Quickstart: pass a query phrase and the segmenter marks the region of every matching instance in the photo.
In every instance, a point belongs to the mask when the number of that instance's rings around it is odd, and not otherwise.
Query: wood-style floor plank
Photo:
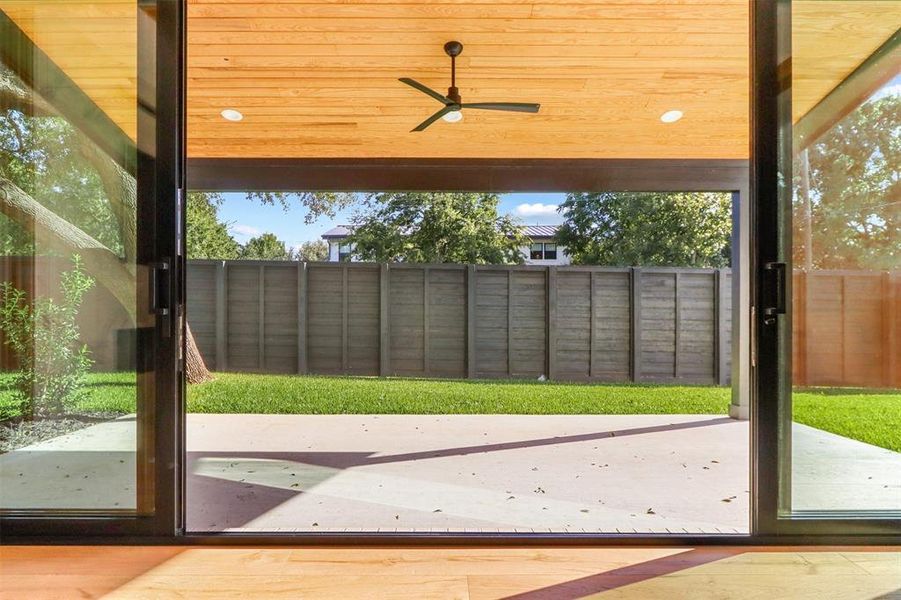
[[[135,598],[231,598],[398,599],[547,600],[594,597],[636,599],[655,598],[804,599],[901,599],[901,552],[896,548],[549,548],[345,548],[157,547],[28,547],[0,546],[0,599]]]

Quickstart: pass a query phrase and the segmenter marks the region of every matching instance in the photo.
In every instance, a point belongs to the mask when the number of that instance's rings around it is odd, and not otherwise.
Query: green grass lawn
[[[213,382],[188,387],[188,412],[201,413],[334,414],[727,414],[731,391],[722,387],[631,384],[587,384],[505,380],[491,381],[273,375],[217,373]],[[794,417],[797,422],[901,452],[901,390],[872,390],[813,388],[794,393]],[[90,398],[78,408],[86,412],[134,412],[134,375],[127,373],[99,373],[89,375]],[[14,416],[8,374],[0,374],[0,420]]]

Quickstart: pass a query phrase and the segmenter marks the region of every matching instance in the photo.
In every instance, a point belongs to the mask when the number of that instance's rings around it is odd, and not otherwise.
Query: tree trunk
[[[186,379],[188,383],[195,384],[206,382],[213,379],[205,364],[191,332],[190,325],[186,323],[186,330],[185,369]]]
[[[133,321],[135,321],[135,274],[134,265],[123,261],[101,243],[78,228],[44,207],[10,181],[0,177],[0,212],[27,230],[35,232],[46,248],[65,253],[77,253],[82,257],[87,272],[109,291],[125,309]],[[188,325],[186,332],[185,365],[188,383],[201,383],[211,378]]]

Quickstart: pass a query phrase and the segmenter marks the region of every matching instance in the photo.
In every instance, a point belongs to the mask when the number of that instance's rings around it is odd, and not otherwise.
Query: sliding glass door
[[[825,532],[839,534],[896,530],[901,523],[901,253],[901,147],[898,142],[901,125],[901,2],[839,2],[820,0],[785,0],[757,9],[756,97],[757,137],[755,144],[758,231],[757,256],[758,289],[755,304],[757,346],[759,530],[763,533]]]
[[[177,190],[180,185],[180,3],[174,0],[64,3],[0,1],[0,312],[0,507],[4,536],[74,534],[170,534],[175,531],[178,373],[179,305],[174,283],[178,275]]]

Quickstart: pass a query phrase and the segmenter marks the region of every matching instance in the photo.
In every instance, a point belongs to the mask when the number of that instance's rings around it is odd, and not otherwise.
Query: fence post
[[[639,267],[631,267],[631,349],[632,353],[631,370],[631,381],[636,382],[641,381],[641,271]]]
[[[227,370],[228,360],[227,327],[227,267],[225,261],[217,261],[215,269],[216,309],[215,336],[216,352],[216,361],[215,359],[216,370],[222,372]]]
[[[840,286],[840,311],[839,315],[840,321],[840,335],[841,369],[840,381],[844,383],[846,379],[847,331],[846,333],[847,297],[846,291],[847,275],[843,274],[839,276]]]
[[[423,372],[427,377],[430,373],[430,323],[429,306],[430,302],[429,293],[429,286],[430,268],[427,266],[423,268]]]
[[[725,315],[731,315],[731,310],[724,310],[725,303],[726,279],[725,269],[720,268],[715,271],[714,311],[715,319],[715,357],[716,381],[718,385],[723,386],[728,383],[728,370],[726,366],[726,358],[732,347],[726,343],[726,324]]]
[[[306,262],[298,262],[297,279],[297,328],[297,370],[298,374],[305,374],[307,371],[307,308],[307,267]]]
[[[390,376],[390,325],[389,321],[390,315],[389,307],[390,299],[390,289],[389,270],[387,262],[380,265],[380,319],[379,323],[380,331],[380,376],[385,377]]]
[[[596,272],[592,269],[589,274],[589,343],[588,366],[588,374],[589,378],[594,377],[595,373],[594,364],[597,351],[596,345],[595,322],[595,306],[596,284]]]
[[[349,314],[349,285],[348,281],[349,277],[349,266],[346,264],[341,265],[342,273],[342,336],[341,367],[342,371],[345,375],[349,368],[349,351],[348,346],[349,334],[348,330]]]
[[[896,319],[896,309],[895,286],[889,271],[882,273],[881,279],[882,303],[882,333],[883,383],[884,387],[894,387],[895,371],[894,366],[896,355],[895,341]]]
[[[556,379],[557,372],[556,333],[557,325],[556,321],[557,305],[557,267],[553,266],[548,266],[546,275],[547,295],[547,376],[550,381]]]
[[[507,375],[512,378],[513,372],[513,283],[513,275],[514,271],[508,268],[507,273],[508,284],[507,293]]]
[[[258,294],[259,304],[258,311],[258,367],[261,371],[265,369],[265,265],[259,265]]]
[[[795,341],[797,345],[797,353],[793,365],[797,364],[792,373],[794,386],[807,386],[808,354],[807,293],[809,276],[807,271],[800,271],[797,276],[797,286],[793,286],[793,297],[797,300],[793,303],[795,309],[794,318],[798,335]]]
[[[468,265],[466,281],[467,289],[466,320],[467,362],[467,378],[476,378],[476,354],[475,331],[476,293],[476,269],[475,265]]]
[[[681,334],[681,304],[680,273],[678,270],[674,276],[674,346],[673,369],[673,375],[674,379],[680,379],[680,356]]]

